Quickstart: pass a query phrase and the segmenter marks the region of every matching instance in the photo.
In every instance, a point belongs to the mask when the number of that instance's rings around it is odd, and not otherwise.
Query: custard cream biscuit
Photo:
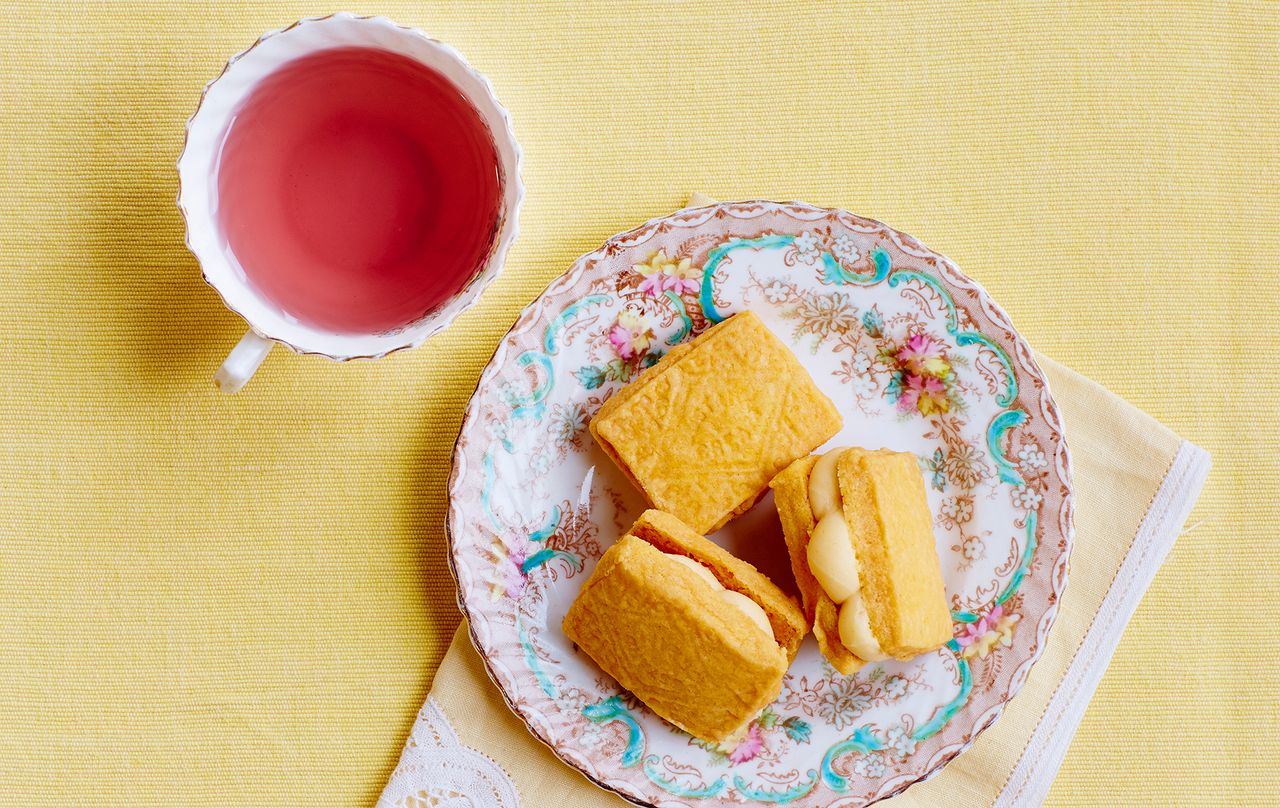
[[[841,455],[837,469],[844,514],[860,567],[861,591],[873,634],[886,655],[903,660],[938,648],[952,638],[952,625],[924,482],[916,457],[910,453],[853,449]]]
[[[788,662],[793,660],[809,629],[809,623],[797,603],[750,563],[738,558],[698,533],[670,514],[651,509],[644,512],[632,527],[629,533],[645,540],[663,552],[691,557],[709,569],[725,588],[745,594],[759,604],[768,616],[775,639],[786,650]]]
[[[836,669],[849,674],[867,662],[891,658],[907,659],[940,646],[951,638],[951,624],[923,479],[915,457],[908,453],[850,448],[796,461],[773,480],[772,485],[796,579],[820,649]]]
[[[730,741],[742,733],[758,712],[779,695],[783,675],[808,627],[800,610],[781,590],[749,564],[730,555],[669,514],[648,510],[627,533],[604,554],[568,611],[562,625],[567,636],[610,675],[657,714],[696,737],[715,743]]]

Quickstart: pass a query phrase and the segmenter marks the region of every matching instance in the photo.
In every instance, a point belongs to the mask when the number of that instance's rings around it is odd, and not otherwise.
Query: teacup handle
[[[250,329],[231,351],[215,374],[214,379],[217,386],[224,393],[236,393],[244,386],[257,370],[274,345],[274,341],[260,336]]]

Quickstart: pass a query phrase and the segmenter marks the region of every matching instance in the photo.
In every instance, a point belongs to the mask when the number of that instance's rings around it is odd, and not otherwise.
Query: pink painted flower
[[[502,592],[509,600],[519,601],[527,584],[527,578],[518,563],[513,563],[505,572],[502,583]]]
[[[910,337],[907,342],[896,354],[896,359],[913,374],[943,378],[950,372],[950,366],[945,357],[943,343],[924,334],[915,334]]]
[[[683,259],[677,266],[673,273],[669,274],[668,288],[678,294],[698,292],[701,286],[701,270],[690,265],[689,259]]]
[[[956,638],[959,645],[964,648],[974,643],[986,633],[990,627],[999,621],[1003,614],[1003,606],[997,606],[987,614],[983,616],[976,622],[965,625],[960,635]]]
[[[624,359],[631,359],[634,355],[634,350],[632,346],[632,335],[630,331],[620,324],[615,324],[609,332],[609,339],[618,354]]]
[[[679,259],[669,258],[664,251],[658,251],[651,255],[647,262],[633,265],[632,269],[645,277],[639,287],[640,291],[653,297],[660,297],[664,291],[673,291],[677,294],[697,292],[700,287],[701,269],[691,265],[691,260],[687,258]]]
[[[495,537],[494,554],[498,562],[490,593],[492,600],[497,601],[505,597],[511,600],[520,600],[528,582],[522,566],[531,554],[536,551],[536,546],[525,537],[509,533],[505,539]]]
[[[639,287],[640,291],[653,297],[660,297],[663,287],[663,276],[660,274],[654,274],[645,278],[641,283]]]
[[[1019,614],[1005,614],[1002,606],[997,606],[976,622],[965,626],[955,640],[962,650],[961,656],[967,658],[975,656],[985,658],[996,645],[1010,646],[1013,629],[1019,620]]]
[[[919,391],[913,387],[904,385],[904,387],[900,393],[896,403],[896,409],[901,413],[907,413],[915,410],[919,396]],[[918,378],[912,375],[905,378],[908,383],[912,380],[918,380]]]
[[[938,378],[909,373],[905,376],[903,388],[896,405],[899,412],[906,413],[916,409],[923,415],[950,411],[950,404],[944,383]]]
[[[622,359],[629,360],[646,353],[654,338],[654,332],[642,315],[629,308],[619,314],[617,321],[608,334],[609,341]]]
[[[755,758],[763,750],[763,738],[759,725],[753,723],[745,736],[728,756],[730,762],[737,764],[747,762]]]

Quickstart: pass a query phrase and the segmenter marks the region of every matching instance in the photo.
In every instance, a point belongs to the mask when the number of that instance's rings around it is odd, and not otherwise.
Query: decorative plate
[[[509,706],[560,758],[603,787],[645,806],[716,806],[751,802],[814,806],[858,806],[884,798],[934,774],[994,722],[1041,652],[1065,584],[1072,531],[1070,467],[1059,414],[1030,349],[983,290],[946,259],[883,224],[838,210],[756,201],[683,210],[614,237],[581,259],[523,312],[482,375],[455,446],[448,520],[452,565],[474,642]],[[716,748],[695,740],[652,714],[573,647],[561,630],[562,617],[598,558],[645,506],[640,496],[591,439],[586,424],[601,403],[668,350],[732,313],[750,308],[791,348],[844,414],[844,429],[831,443],[914,451],[925,475],[954,623],[954,638],[944,649],[909,661],[871,664],[849,677],[834,672],[808,638],[784,680],[782,692],[733,747]],[[711,537],[794,591],[776,513],[770,497]],[[654,434],[653,440],[680,440],[680,435]]]

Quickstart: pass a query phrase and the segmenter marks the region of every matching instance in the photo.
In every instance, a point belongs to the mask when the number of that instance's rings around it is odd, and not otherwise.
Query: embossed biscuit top
[[[828,440],[843,425],[839,413],[788,348],[751,312],[742,312],[717,325],[690,342],[676,348],[603,405],[589,425],[594,438],[655,507],[675,515],[702,534],[713,531],[751,507],[780,470]]]
[[[886,653],[901,660],[938,648],[952,637],[952,625],[922,476],[915,456],[911,453],[850,448],[839,459],[837,469],[844,511],[861,569],[861,586],[875,636]]]
[[[778,696],[785,671],[808,627],[799,609],[775,584],[746,562],[732,556],[667,513],[648,511],[603,555],[567,612],[562,625],[566,635],[605,671],[659,715],[698,738],[717,743],[739,737],[751,719]],[[747,596],[765,611],[780,637],[770,637],[687,568],[673,564],[667,553],[686,557],[701,565],[725,588]]]
[[[628,533],[646,541],[664,553],[674,553],[692,558],[709,569],[727,589],[747,595],[761,606],[768,617],[777,643],[785,649],[788,663],[793,660],[810,627],[800,607],[771,580],[748,562],[738,558],[704,537],[670,514],[651,509],[643,512],[630,529]]]

